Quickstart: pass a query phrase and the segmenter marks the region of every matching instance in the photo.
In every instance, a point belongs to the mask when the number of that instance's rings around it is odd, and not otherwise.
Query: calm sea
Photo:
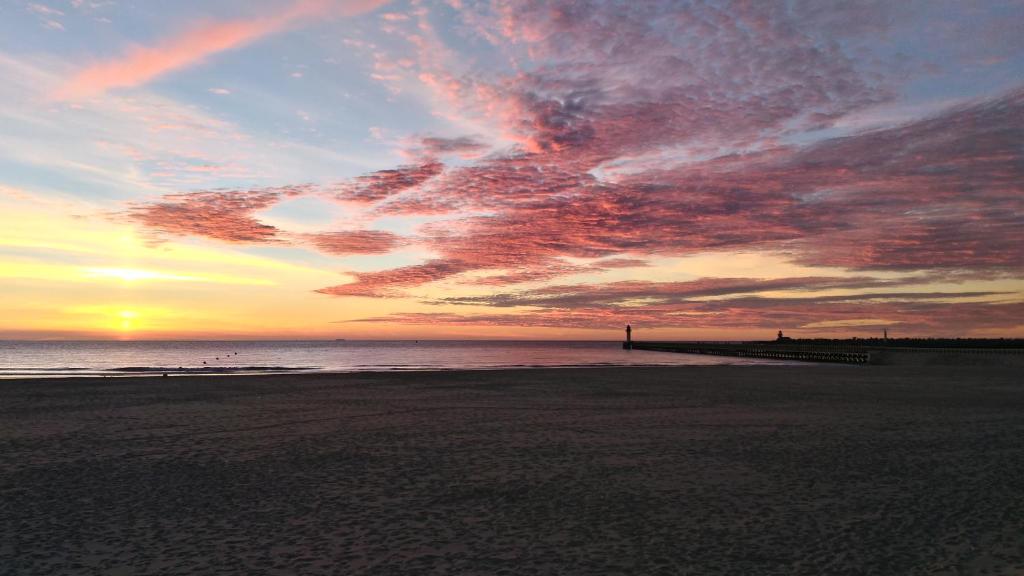
[[[416,370],[486,369],[535,367],[712,365],[716,364],[781,364],[773,361],[739,358],[622,350],[620,342],[508,341],[121,341],[0,341],[0,377],[45,377],[75,375],[106,376],[164,373],[175,374],[202,373],[206,374],[271,373],[308,371],[338,372]]]

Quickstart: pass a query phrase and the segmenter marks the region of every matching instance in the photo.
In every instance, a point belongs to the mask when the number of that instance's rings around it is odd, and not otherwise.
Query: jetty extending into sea
[[[723,342],[695,341],[633,341],[627,337],[622,348],[666,352],[743,357],[797,361],[854,364],[907,365],[960,365],[969,364],[1024,365],[1024,339],[879,339],[793,339],[780,336],[777,340],[767,341]]]

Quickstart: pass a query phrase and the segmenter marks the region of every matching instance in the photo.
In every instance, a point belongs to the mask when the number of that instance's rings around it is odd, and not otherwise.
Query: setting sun
[[[121,331],[131,331],[133,327],[133,321],[139,316],[135,311],[123,310],[117,314],[121,318],[119,327]]]

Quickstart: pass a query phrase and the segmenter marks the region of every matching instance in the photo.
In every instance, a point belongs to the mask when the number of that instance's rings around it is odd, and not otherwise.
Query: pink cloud
[[[374,230],[356,230],[313,233],[290,233],[259,221],[255,214],[284,200],[314,194],[319,188],[310,185],[246,190],[206,190],[187,193],[166,195],[158,202],[133,204],[121,216],[144,227],[148,231],[157,235],[184,236],[195,236],[233,243],[284,243],[311,247],[326,254],[341,256],[360,254],[383,254],[405,244],[407,240],[390,232]]]
[[[626,258],[611,258],[587,265],[573,265],[554,259],[530,262],[530,266],[520,268],[507,273],[483,277],[464,282],[467,284],[483,286],[504,286],[549,280],[567,275],[598,272],[621,268],[645,267],[649,265],[645,260]],[[523,260],[524,264],[529,262],[528,258]]]
[[[418,186],[433,178],[442,172],[444,167],[442,163],[433,161],[418,165],[404,166],[394,169],[382,170],[358,177],[352,181],[339,184],[335,187],[334,195],[338,200],[371,203],[386,199],[394,195]]]
[[[1024,89],[999,98],[952,109],[934,117],[893,128],[825,141],[809,147],[786,147],[742,155],[731,155],[623,176],[613,182],[600,181],[561,150],[490,159],[448,172],[433,181],[428,193],[404,194],[380,205],[389,213],[414,213],[423,208],[486,211],[486,216],[463,217],[423,228],[423,240],[446,262],[457,262],[459,271],[504,269],[510,272],[475,282],[493,285],[548,279],[582,271],[559,262],[564,256],[585,258],[688,254],[718,250],[770,250],[789,253],[794,260],[810,264],[869,270],[967,269],[983,275],[989,269],[1018,270],[1024,268],[1024,255],[1015,247],[1024,244],[1024,171],[1019,144],[1024,135]]]
[[[482,286],[502,286],[549,280],[562,276],[586,272],[593,269],[583,266],[577,266],[561,262],[547,261],[542,264],[536,262],[533,266],[517,269],[507,273],[480,278],[465,283]]]
[[[257,212],[268,208],[285,198],[308,193],[308,187],[293,186],[278,188],[269,188],[245,191],[235,190],[211,190],[165,196],[163,201],[150,204],[136,204],[130,207],[124,216],[154,232],[176,236],[199,236],[228,242],[245,243],[259,243],[280,241],[279,231],[276,227],[259,222],[253,215]]]
[[[353,16],[371,11],[384,4],[386,0],[296,0],[284,11],[268,16],[246,20],[210,21],[193,24],[177,35],[166,38],[152,46],[134,46],[121,56],[92,64],[74,74],[53,95],[54,99],[65,100],[78,99],[100,94],[110,89],[138,86],[164,74],[202,62],[207,57],[220,52],[241,47],[266,36],[284,31],[291,27],[318,17],[332,15]]]
[[[799,262],[856,269],[935,270],[969,270],[976,275],[1024,269],[1024,256],[1016,247],[1024,243],[1024,210],[1019,143],[1024,135],[1024,89],[997,98],[951,109],[933,117],[892,128],[828,140],[806,147],[781,147],[623,174],[613,181],[601,181],[591,172],[587,141],[569,148],[486,158],[473,165],[447,170],[438,161],[375,172],[333,187],[329,193],[340,199],[373,204],[371,214],[454,214],[456,218],[423,227],[419,240],[439,256],[426,264],[358,275],[357,283],[324,289],[324,294],[395,296],[405,289],[474,270],[503,272],[472,282],[488,286],[540,281],[601,268],[567,265],[564,257],[626,259],[652,255],[681,255],[718,250],[769,250],[786,253]],[[245,204],[224,212],[198,209],[222,197],[181,195],[169,203],[135,208],[135,219],[161,232],[198,234],[233,241],[256,241],[279,237],[278,231],[257,226]],[[379,239],[364,238],[372,250],[385,250]],[[183,212],[202,214],[186,221],[169,216]],[[362,249],[341,238],[343,250]],[[459,216],[465,210],[487,215]],[[331,252],[326,237],[320,248]]]
[[[428,157],[434,157],[455,154],[465,158],[470,158],[478,156],[489,148],[486,144],[470,136],[464,136],[449,138],[430,136],[420,138],[418,142],[410,149]]]
[[[324,253],[342,256],[357,254],[380,254],[387,253],[403,244],[402,238],[390,232],[370,230],[357,230],[353,231],[327,232],[305,235],[304,239]]]
[[[517,72],[499,78],[451,73],[426,64],[420,78],[452,108],[499,121],[508,136],[521,141],[528,151],[587,153],[592,161],[645,148],[696,143],[732,145],[760,141],[801,124],[826,124],[847,113],[891,99],[894,92],[879,75],[858,66],[858,60],[833,41],[835,34],[825,34],[821,15],[810,9],[791,10],[786,2],[736,2],[720,6],[706,3],[646,2],[628,6],[596,2],[501,1],[469,8],[460,12],[468,24],[515,60]],[[886,21],[884,6],[876,7],[846,8],[848,21],[864,24],[862,32]]]
[[[319,293],[336,296],[395,297],[402,295],[398,288],[412,287],[443,279],[462,272],[466,269],[461,263],[453,261],[432,260],[423,264],[403,267],[379,272],[366,272],[354,273],[356,281],[351,283],[315,290]]]
[[[783,290],[791,291],[856,290],[901,287],[921,282],[921,276],[894,280],[883,280],[863,277],[797,277],[773,279],[735,278],[708,278],[678,282],[624,281],[601,284],[556,285],[509,293],[497,293],[484,296],[442,298],[435,303],[470,305],[483,305],[502,308],[523,306],[572,309],[581,308],[617,308],[630,306],[633,301],[643,299],[648,307],[693,302],[703,298],[741,295]]]
[[[611,258],[594,263],[591,267],[597,270],[605,270],[623,268],[628,268],[647,267],[651,265],[645,260],[633,258]]]
[[[394,323],[413,325],[533,326],[568,328],[605,329],[628,322],[644,328],[682,328],[706,330],[726,329],[763,330],[765,338],[771,338],[776,330],[783,328],[791,335],[812,336],[826,334],[877,334],[879,327],[897,327],[902,334],[916,336],[970,334],[972,330],[1004,330],[1016,328],[1024,307],[1023,303],[944,302],[957,294],[909,294],[897,302],[853,297],[844,300],[824,298],[759,298],[720,300],[664,306],[645,306],[622,308],[558,308],[524,312],[469,314],[447,313],[400,313],[359,319],[353,322]],[[845,327],[837,328],[815,326],[824,320]],[[858,327],[865,319],[871,322]]]

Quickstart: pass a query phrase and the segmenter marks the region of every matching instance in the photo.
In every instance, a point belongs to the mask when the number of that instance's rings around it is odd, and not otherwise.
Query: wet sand
[[[809,366],[586,369],[389,374],[198,377],[0,381],[0,574],[1024,574],[1024,379],[1017,368]]]

